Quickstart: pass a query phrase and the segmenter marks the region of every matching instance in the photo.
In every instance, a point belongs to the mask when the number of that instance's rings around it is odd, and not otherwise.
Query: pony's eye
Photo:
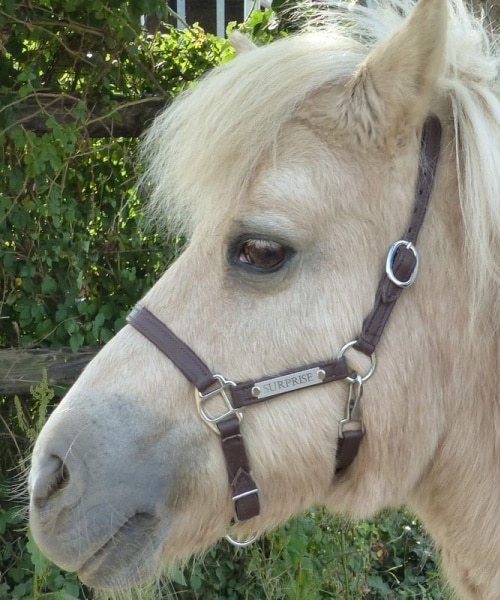
[[[239,252],[238,262],[249,265],[262,270],[274,270],[280,267],[285,260],[288,253],[286,247],[274,241],[263,239],[247,239],[241,244]]]

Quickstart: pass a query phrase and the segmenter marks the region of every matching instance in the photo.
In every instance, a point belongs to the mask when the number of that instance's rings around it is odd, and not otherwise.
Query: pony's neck
[[[431,248],[433,278],[431,293],[438,315],[432,322],[437,343],[436,358],[440,364],[442,376],[436,383],[436,401],[442,402],[444,425],[439,444],[427,470],[409,498],[409,504],[422,519],[441,551],[445,570],[465,597],[479,600],[496,600],[500,586],[498,561],[500,554],[500,521],[498,517],[498,475],[500,467],[500,387],[499,376],[500,364],[498,338],[495,325],[491,320],[495,310],[497,286],[492,287],[490,310],[484,302],[482,312],[476,314],[473,305],[475,280],[464,245],[464,228],[459,206],[457,177],[455,167],[453,129],[448,127],[442,158],[444,164],[433,201],[435,205],[430,214],[432,232],[428,238]],[[443,311],[437,308],[443,302]]]
[[[500,522],[498,518],[498,476],[500,465],[498,390],[494,376],[489,377],[499,366],[499,359],[479,362],[480,355],[463,362],[464,379],[471,369],[481,370],[483,376],[472,386],[465,387],[473,392],[462,394],[455,386],[455,408],[447,413],[449,422],[429,468],[409,499],[410,506],[420,517],[441,551],[444,570],[466,598],[481,600],[497,600],[500,587],[500,573],[498,567],[498,558],[500,554]],[[448,405],[453,398],[447,397]]]

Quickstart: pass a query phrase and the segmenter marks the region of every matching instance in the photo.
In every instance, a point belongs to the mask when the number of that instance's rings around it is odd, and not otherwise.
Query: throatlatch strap
[[[361,427],[360,429],[348,430],[343,431],[342,437],[339,435],[336,456],[336,461],[335,474],[338,474],[345,469],[350,466],[356,457],[361,443],[364,436],[364,431]]]
[[[416,198],[410,224],[403,239],[415,245],[426,213],[434,182],[440,150],[441,134],[441,123],[436,115],[430,115],[425,122],[422,137],[419,170],[418,172]],[[379,284],[373,308],[363,323],[362,330],[354,347],[358,350],[370,356],[374,351],[380,339],[393,308],[403,289],[391,281],[385,273]],[[401,281],[408,281],[416,266],[416,255],[408,248],[402,245],[397,250],[395,254],[392,269],[395,276]]]

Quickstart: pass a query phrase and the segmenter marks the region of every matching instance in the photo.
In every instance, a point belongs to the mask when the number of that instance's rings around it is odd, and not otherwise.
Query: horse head
[[[333,28],[298,34],[259,48],[237,38],[238,56],[182,95],[153,124],[143,144],[154,215],[166,214],[188,239],[185,250],[139,304],[152,316],[146,336],[134,317],[94,359],[51,416],[36,442],[30,479],[31,525],[36,542],[53,561],[95,587],[119,587],[155,574],[165,564],[203,550],[227,534],[242,539],[264,532],[315,503],[357,517],[369,516],[386,507],[406,503],[417,510],[449,558],[451,575],[471,598],[491,598],[499,549],[481,557],[481,572],[474,569],[470,548],[461,556],[455,516],[475,528],[462,484],[479,490],[466,451],[476,429],[493,435],[491,423],[471,416],[462,399],[478,381],[463,372],[463,363],[479,356],[464,337],[471,315],[470,304],[459,299],[474,293],[474,278],[467,268],[456,161],[456,130],[451,123],[452,100],[443,91],[446,73],[447,3],[443,0],[420,0],[405,20],[393,9],[399,25],[372,48]],[[442,149],[426,217],[417,243],[421,266],[415,285],[402,293],[376,348],[378,367],[368,382],[363,378],[372,370],[371,353],[343,345],[358,338],[365,319],[373,307],[388,251],[411,224],[422,161],[422,130],[430,112],[443,123]],[[242,498],[259,493],[246,518],[235,513],[234,491],[221,438],[230,444],[237,439],[238,464],[250,478]],[[338,469],[339,425],[347,416],[366,433],[351,464]],[[186,351],[208,369],[209,381],[202,391],[182,372],[175,356]],[[235,408],[229,382],[248,382],[248,398],[258,399],[266,385],[272,397]],[[345,359],[348,372],[327,382],[329,365]],[[491,327],[479,318],[474,331],[489,344]],[[483,373],[499,358],[483,347]],[[218,425],[232,419],[238,428],[224,438]],[[166,325],[175,350],[161,350]],[[453,517],[445,506],[449,494],[455,498]],[[490,562],[492,576],[488,585],[484,577]]]

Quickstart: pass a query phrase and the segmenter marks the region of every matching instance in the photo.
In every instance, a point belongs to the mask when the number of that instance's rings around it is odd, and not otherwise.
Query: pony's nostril
[[[58,456],[50,455],[39,466],[35,473],[32,472],[31,486],[31,491],[34,503],[37,508],[42,508],[49,498],[69,485],[70,473],[68,467]]]
[[[68,468],[66,464],[62,461],[60,461],[61,464],[59,469],[54,473],[54,477],[47,491],[47,497],[51,497],[54,493],[63,489],[69,484],[70,477]]]

